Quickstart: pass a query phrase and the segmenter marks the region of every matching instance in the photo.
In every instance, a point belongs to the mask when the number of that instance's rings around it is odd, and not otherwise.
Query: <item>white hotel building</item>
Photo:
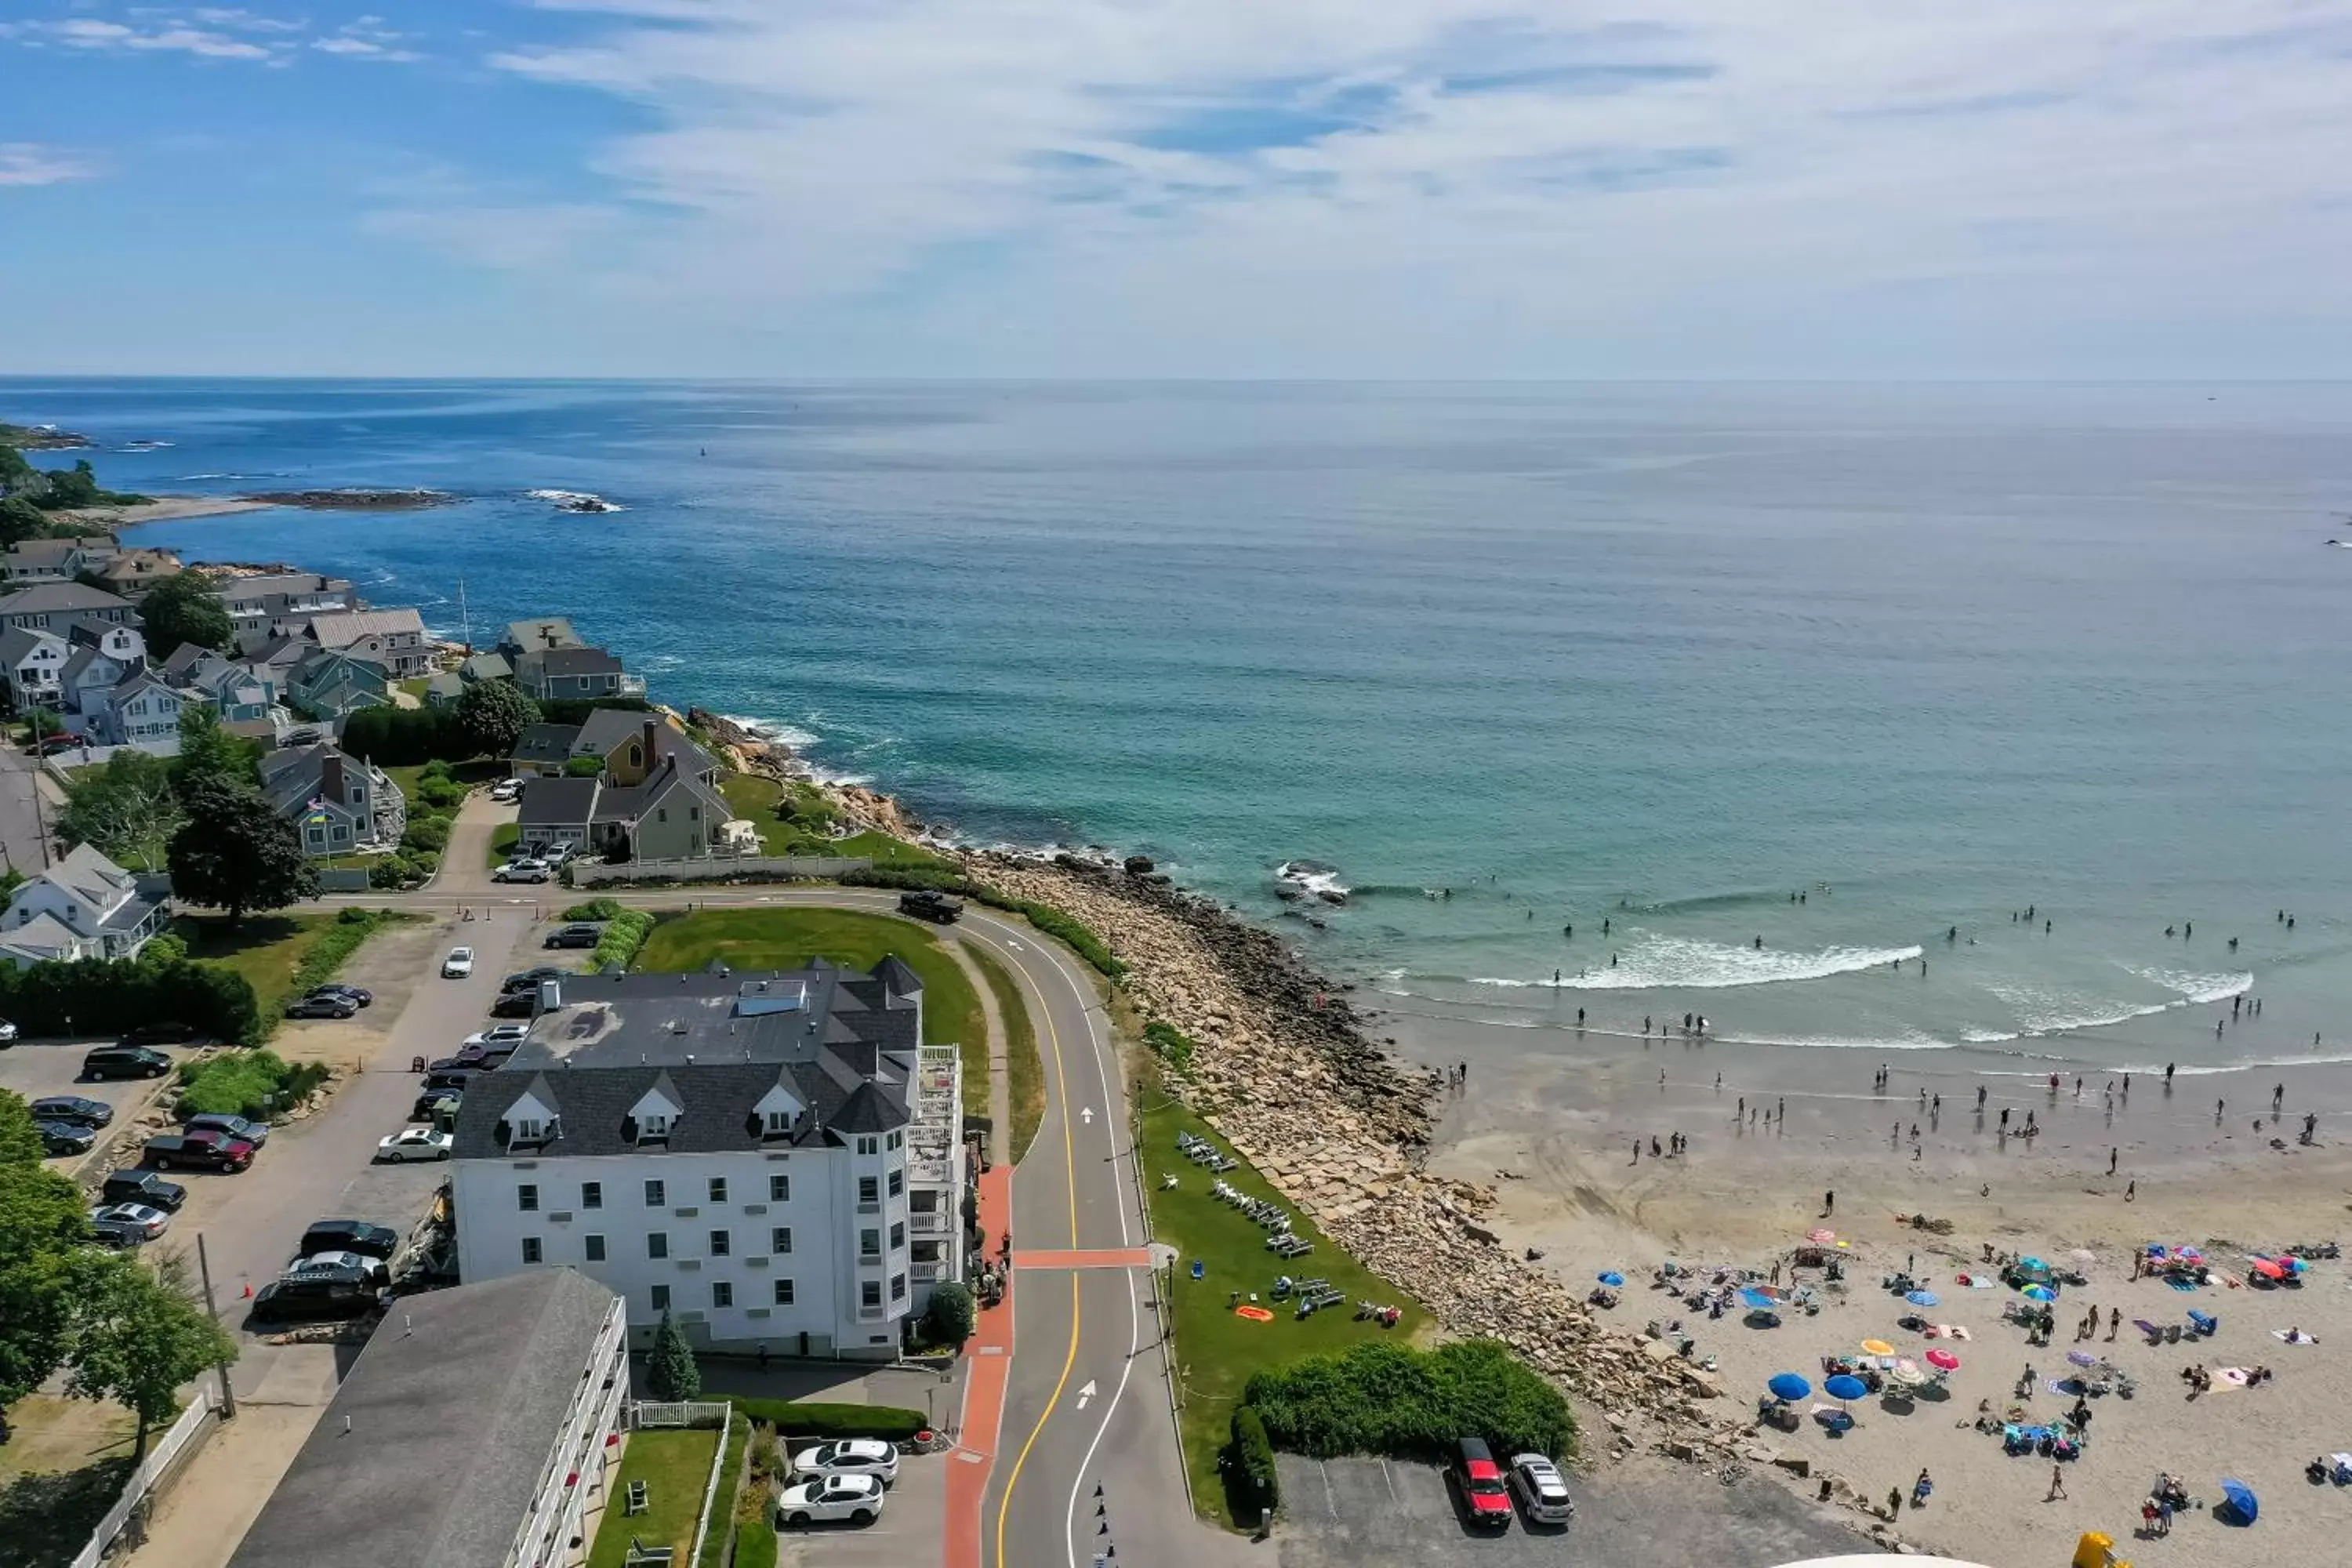
[[[644,1346],[667,1310],[698,1348],[798,1355],[889,1358],[898,1351],[904,1320],[924,1309],[934,1283],[963,1275],[966,1172],[959,1057],[954,1046],[922,1046],[922,983],[904,963],[886,957],[869,975],[824,963],[789,973],[587,975],[546,985],[528,1039],[504,1066],[470,1085],[457,1127],[452,1181],[460,1275],[468,1284],[538,1268],[573,1267],[623,1296],[633,1342]]]

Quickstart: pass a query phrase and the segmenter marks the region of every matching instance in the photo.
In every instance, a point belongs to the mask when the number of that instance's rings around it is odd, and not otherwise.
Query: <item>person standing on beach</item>
[[[1633,1157],[1632,1163],[1637,1166],[1641,1156],[1642,1149],[1641,1139],[1637,1136],[1633,1141]]]
[[[1986,1102],[1988,1091],[1986,1087],[1979,1085],[1977,1090],[1977,1107],[1980,1111],[1984,1107]]]
[[[2054,1465],[2049,1490],[2045,1497],[2045,1501],[2066,1500],[2068,1496],[2063,1484],[2063,1465]]]
[[[2119,1149],[2111,1147],[2108,1174],[2111,1176],[2116,1173],[2119,1157]]]
[[[2273,1113],[2276,1114],[2283,1109],[2284,1086],[2283,1083],[2274,1086],[2273,1100]]]
[[[2136,1179],[2128,1182],[2124,1200],[2128,1203],[2136,1201]]]
[[[1824,1207],[1822,1213],[1822,1218],[1830,1217],[1834,1213],[1834,1191],[1825,1191],[1824,1197]]]
[[[2175,1064],[2168,1063],[2164,1072],[2164,1079],[2166,1087],[2169,1089],[2172,1084],[2175,1072]]]

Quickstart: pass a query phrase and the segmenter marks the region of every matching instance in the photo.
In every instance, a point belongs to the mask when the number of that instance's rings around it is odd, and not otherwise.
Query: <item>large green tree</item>
[[[216,710],[208,704],[190,703],[183,707],[179,726],[179,750],[170,765],[173,784],[184,803],[207,784],[229,786],[249,785],[257,782],[257,764],[247,743],[220,726]]]
[[[215,779],[202,779],[182,788],[187,818],[170,842],[168,863],[175,897],[223,909],[234,926],[250,910],[278,909],[316,895],[319,880],[302,848],[298,829],[284,818],[253,788]]]
[[[81,1195],[72,1184],[43,1163],[43,1149],[24,1099],[0,1089],[0,1431],[5,1431],[5,1407],[35,1390],[64,1363],[69,1350],[77,1294],[71,1274],[88,1228]]]
[[[160,661],[181,647],[191,644],[216,651],[227,648],[234,639],[234,626],[211,577],[203,573],[187,572],[163,581],[148,591],[140,605],[150,656]]]
[[[179,1389],[211,1367],[237,1355],[236,1343],[204,1309],[191,1288],[184,1258],[167,1254],[152,1268],[141,1257],[119,1255],[86,1255],[78,1271],[79,1312],[73,1337],[69,1391],[78,1397],[113,1399],[131,1409],[139,1423],[133,1458],[143,1458],[151,1427],[170,1422],[179,1410]]]
[[[665,1310],[647,1357],[647,1386],[658,1402],[692,1401],[700,1392],[699,1369],[693,1353],[683,1334]]]
[[[11,547],[25,541],[47,536],[50,525],[49,519],[25,496],[10,494],[0,500],[0,548]],[[12,454],[13,448],[0,447],[0,454]]]
[[[509,681],[489,679],[474,682],[461,696],[456,707],[456,717],[462,735],[476,753],[502,758],[509,755],[528,727],[540,720],[537,705]]]
[[[83,771],[68,787],[68,802],[55,821],[58,834],[68,845],[89,844],[120,865],[152,871],[160,868],[166,846],[184,816],[173,784],[173,764],[164,759],[127,748],[115,752],[101,768]]]

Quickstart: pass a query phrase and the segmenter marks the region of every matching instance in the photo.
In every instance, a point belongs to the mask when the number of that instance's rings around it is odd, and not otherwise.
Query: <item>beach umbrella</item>
[[[2251,1267],[2252,1272],[2263,1278],[2275,1280],[2283,1278],[2286,1271],[2278,1262],[2268,1258],[2258,1258],[2252,1260]]]
[[[1865,1339],[1860,1342],[1860,1348],[1864,1352],[1874,1355],[1888,1355],[1894,1353],[1895,1348],[1890,1343],[1879,1339]]]
[[[1811,1391],[1811,1384],[1803,1377],[1791,1372],[1784,1372],[1770,1377],[1767,1385],[1769,1392],[1780,1400],[1792,1402],[1806,1397]]]
[[[1940,1371],[1948,1373],[1957,1370],[1960,1363],[1959,1359],[1955,1353],[1944,1349],[1937,1348],[1927,1351],[1924,1359],[1932,1366]]]
[[[2056,1292],[2046,1287],[2037,1285],[2026,1288],[2021,1293],[2028,1299],[2042,1302],[2051,1301],[2056,1300]]]
[[[1928,1380],[1928,1375],[1906,1359],[1902,1361],[1886,1373],[1887,1380],[1899,1387],[1907,1388],[1916,1387]]]
[[[2081,1367],[2089,1368],[2097,1365],[2099,1358],[2092,1353],[2081,1351],[2068,1352],[2067,1359],[2072,1364]]]
[[[1624,1275],[1612,1269],[1600,1273],[1597,1279],[1601,1285],[1612,1288],[1622,1287],[1624,1283]]]
[[[1921,1307],[1932,1307],[1939,1304],[1939,1298],[1933,1292],[1922,1289],[1913,1291],[1907,1294],[1905,1299],[1910,1304]]]
[[[1760,1288],[1743,1288],[1739,1292],[1739,1299],[1743,1304],[1754,1310],[1771,1310],[1779,1304],[1775,1297]]]
[[[2075,1262],[2087,1266],[2096,1263],[2096,1255],[2087,1248],[2075,1248],[2069,1255]]]
[[[2220,1484],[2227,1507],[2235,1512],[2240,1523],[2251,1525],[2257,1519],[2259,1510],[2258,1500],[2253,1492],[2241,1480],[2231,1478],[2223,1478]]]
[[[1842,1402],[1867,1397],[1868,1386],[1859,1378],[1845,1373],[1829,1378],[1823,1384],[1823,1392]]]
[[[2049,1266],[2044,1260],[2036,1256],[2029,1256],[2019,1259],[2019,1267],[2025,1269],[2039,1270],[2047,1270]]]

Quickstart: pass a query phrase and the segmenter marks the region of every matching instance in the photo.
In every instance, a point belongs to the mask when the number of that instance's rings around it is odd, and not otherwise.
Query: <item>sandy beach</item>
[[[2352,1514],[2352,1491],[2308,1483],[2303,1467],[2316,1455],[2352,1448],[2352,1289],[2343,1262],[2318,1261],[2299,1288],[2257,1288],[2246,1257],[2337,1237],[2352,1182],[2352,1151],[2331,1141],[2352,1100],[2352,1070],[2340,1064],[2179,1078],[2168,1095],[2159,1076],[2062,1078],[1995,1077],[1888,1056],[1885,1090],[1873,1085],[1883,1058],[1860,1051],[1787,1050],[1503,1028],[1441,1017],[1381,1013],[1370,1026],[1420,1061],[1469,1063],[1466,1089],[1445,1101],[1431,1169],[1496,1189],[1496,1228],[1580,1290],[1609,1268],[1629,1279],[1614,1317],[1630,1328],[1676,1317],[1722,1373],[1727,1398],[1750,1405],[1773,1373],[1792,1370],[1821,1384],[1821,1360],[1877,1337],[1916,1361],[1932,1343],[1897,1322],[1915,1310],[1880,1281],[1907,1268],[1943,1300],[1924,1318],[1969,1329],[1945,1400],[1854,1403],[1855,1429],[1837,1436],[1808,1418],[1797,1433],[1763,1432],[1759,1447],[1808,1461],[1807,1495],[1835,1476],[1883,1510],[1891,1488],[1906,1495],[1896,1529],[1920,1545],[1995,1563],[2063,1562],[2082,1531],[2104,1530],[2136,1563],[2251,1561],[2256,1534],[2263,1555],[2324,1560]],[[1818,1315],[1788,1312],[1774,1330],[1690,1311],[1651,1285],[1660,1261],[1769,1270],[1821,1226],[1845,1242],[1843,1289],[1822,1288]],[[2138,1381],[2135,1397],[2095,1397],[2090,1441],[2051,1501],[2052,1460],[2008,1455],[1976,1422],[2021,1405],[2032,1421],[2053,1421],[2075,1402],[2047,1385],[2068,1373],[2070,1350],[2103,1356]],[[2052,1342],[2037,1348],[2001,1312],[2015,1292],[1963,1287],[1958,1276],[1983,1274],[1986,1247],[2079,1268],[2088,1283],[2062,1289]],[[2196,1245],[2239,1280],[2184,1293],[2131,1272],[2136,1251],[2149,1242]],[[2171,1471],[2207,1506],[2183,1514],[2168,1538],[2138,1539],[2141,1502],[2158,1471]],[[2223,1475],[2244,1479],[2263,1500],[2252,1535],[2211,1517]],[[2273,1382],[2190,1395],[2179,1373],[2190,1365],[2272,1369]],[[2221,1319],[2213,1338],[2151,1345],[2134,1321],[2179,1325],[2192,1308]],[[1952,1225],[1948,1236],[1919,1230],[1897,1217],[1923,1212]],[[1923,1465],[1936,1483],[1925,1510],[1906,1501]],[[2095,1342],[2072,1339],[2089,1305],[2101,1311]],[[2018,1130],[2032,1111],[2036,1137],[2002,1136],[2001,1111]],[[2316,1142],[2298,1143],[2305,1111],[2320,1113]],[[1652,1155],[1678,1132],[1689,1142],[1684,1155]],[[2293,1328],[2318,1341],[2290,1346],[2275,1334]],[[2027,1364],[2037,1373],[2030,1398],[2016,1397]]]
[[[160,496],[137,505],[115,508],[92,508],[57,513],[58,517],[94,528],[110,530],[157,522],[237,513],[266,509],[271,503],[226,498],[189,496]]]

